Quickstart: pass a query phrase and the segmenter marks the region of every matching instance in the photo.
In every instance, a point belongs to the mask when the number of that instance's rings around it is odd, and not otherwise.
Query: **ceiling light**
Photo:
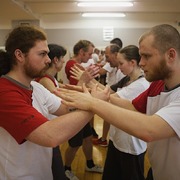
[[[133,3],[131,2],[117,2],[113,1],[115,2],[79,2],[77,5],[77,6],[82,7],[115,7],[119,6],[124,7],[129,7],[133,6]]]
[[[125,14],[123,13],[83,13],[82,16],[85,17],[125,17]]]

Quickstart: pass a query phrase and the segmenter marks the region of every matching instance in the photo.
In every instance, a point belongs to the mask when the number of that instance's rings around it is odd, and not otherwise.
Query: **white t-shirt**
[[[56,117],[56,116],[49,113],[47,117],[49,120],[50,120]],[[59,88],[59,84],[56,78],[55,77],[51,77],[53,78],[57,88],[58,86]],[[56,107],[54,103],[53,106],[54,107]],[[60,100],[61,102],[61,99]],[[43,110],[43,109],[42,108],[42,110]],[[55,111],[54,110],[54,112],[55,112]]]
[[[102,68],[106,70],[107,71],[106,82],[109,86],[110,86],[116,83],[120,80],[125,76],[120,70],[121,69],[117,69],[115,66],[114,68],[110,66],[110,63],[106,63]]]
[[[95,64],[97,64],[99,61],[99,56],[95,53],[92,54],[92,59],[93,59]]]
[[[176,132],[177,136],[161,140],[148,143],[148,153],[151,165],[152,165],[153,170],[154,180],[179,180],[180,178],[180,154],[179,156],[180,150],[180,87],[178,87],[168,92],[162,92],[158,95],[154,97],[148,97],[147,108],[147,114],[152,115],[150,114],[156,114],[164,119],[173,129]]]
[[[0,167],[0,179],[3,180],[53,180],[51,165],[52,165],[52,147],[44,147],[33,143],[29,141],[27,141],[19,145],[12,136],[4,129],[0,127],[0,137],[1,151],[5,152],[4,156],[0,155],[0,160],[5,167]],[[45,116],[48,117],[48,114],[56,111],[59,107],[61,103],[60,99],[51,93],[41,85],[39,83],[32,81],[31,84],[33,87],[33,92],[32,96],[33,102],[33,106],[40,112]]]
[[[132,136],[121,130],[112,125],[110,127],[109,136],[111,140],[112,140],[114,145],[119,151],[135,155],[138,155],[146,151],[147,146],[146,142],[143,141],[133,136]],[[143,77],[142,77],[133,82],[129,85],[125,87],[118,89],[117,93],[116,93],[119,97],[124,98],[130,100],[134,99],[136,97],[141,93],[146,90],[149,86],[150,85],[148,81]]]
[[[61,104],[61,99],[55,95],[53,94],[43,86],[41,84],[34,81],[32,81],[31,84],[33,87],[33,92],[32,96],[33,102],[33,107],[34,107],[42,114],[46,117],[49,118],[49,114],[51,114],[57,111]]]
[[[93,59],[89,59],[86,63],[81,63],[81,65],[85,68],[93,64],[95,64],[94,60]]]

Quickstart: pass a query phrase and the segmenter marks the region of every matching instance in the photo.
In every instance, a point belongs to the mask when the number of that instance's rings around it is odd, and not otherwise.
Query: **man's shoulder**
[[[69,59],[71,60],[68,60],[66,64],[73,64],[78,63],[73,59]]]
[[[165,86],[164,81],[160,80],[158,81],[153,81],[150,85],[151,90],[152,89],[156,88],[157,89],[158,88],[160,90],[164,89],[164,84]]]
[[[7,89],[7,87],[14,87],[15,85],[15,84],[11,82],[11,81],[4,77],[1,77],[0,79],[1,89]]]
[[[151,97],[158,95],[163,91],[164,91],[164,81],[160,80],[158,81],[153,81],[150,85],[149,89],[148,90],[148,95]]]
[[[67,61],[65,67],[65,69],[71,68],[73,66],[75,66],[73,65],[77,63],[75,60],[71,59]]]

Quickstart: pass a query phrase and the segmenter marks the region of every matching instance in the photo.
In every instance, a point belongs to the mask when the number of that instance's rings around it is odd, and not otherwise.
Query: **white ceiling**
[[[134,6],[132,7],[121,8],[119,7],[109,8],[111,7],[105,8],[93,8],[91,7],[87,8],[81,7],[77,7],[77,0],[0,0],[0,29],[11,27],[12,20],[29,20],[38,19],[44,27],[56,25],[57,22],[63,22],[68,21],[72,23],[74,20],[78,22],[86,20],[81,16],[81,12],[124,12],[127,16],[120,21],[125,21],[130,23],[141,21],[145,22],[152,21],[168,22],[172,23],[176,23],[180,21],[180,0],[134,0]]]

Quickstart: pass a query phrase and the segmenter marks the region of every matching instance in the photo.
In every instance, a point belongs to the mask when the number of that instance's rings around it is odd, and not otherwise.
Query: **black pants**
[[[105,180],[144,180],[144,158],[145,152],[139,155],[133,155],[126,153],[122,152],[115,148],[111,140],[109,143],[107,155],[105,163],[103,175],[102,179]]]
[[[57,147],[53,148],[53,155],[52,162],[52,166],[53,180],[67,180],[66,176],[65,175],[64,167],[61,154],[59,147],[58,145]]]
[[[148,172],[146,180],[153,180],[153,176],[152,169],[151,167]]]

